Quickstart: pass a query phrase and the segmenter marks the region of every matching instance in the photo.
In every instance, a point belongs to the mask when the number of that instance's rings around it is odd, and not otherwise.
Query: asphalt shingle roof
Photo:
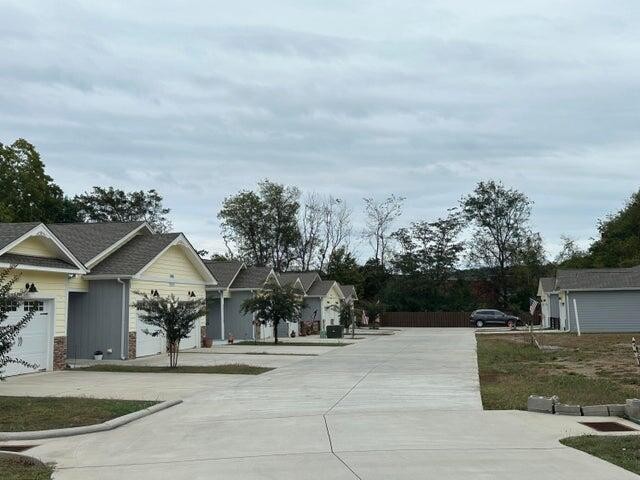
[[[332,280],[316,280],[312,285],[310,289],[308,290],[307,295],[312,296],[322,296],[327,295],[333,285],[336,282]]]
[[[555,277],[544,277],[540,279],[543,291],[546,292],[550,292],[555,291],[555,285],[556,281]]]
[[[57,258],[38,257],[26,255],[7,253],[0,255],[0,262],[12,265],[26,265],[50,268],[58,268],[78,270],[78,267],[72,264]]]
[[[304,272],[287,272],[280,274],[280,277],[284,279],[284,283],[288,282],[291,283],[295,282],[295,278],[299,278],[303,286],[304,291],[307,292],[312,285],[316,280],[320,280],[319,274],[314,271],[306,271]]]
[[[230,288],[259,288],[264,285],[270,272],[272,271],[271,267],[246,267],[240,271],[231,285]]]
[[[86,263],[143,224],[145,222],[139,221],[137,222],[84,223],[52,224],[47,226],[81,262]]]
[[[340,285],[340,289],[341,289],[345,298],[350,297],[357,297],[355,286],[351,285]]]
[[[227,288],[242,265],[241,261],[232,260],[228,261],[221,261],[203,260],[206,266],[218,282],[218,287]]]
[[[558,270],[556,278],[556,288],[561,290],[584,289],[611,289],[640,288],[640,269],[634,268],[615,268],[613,269],[582,269]]]
[[[278,277],[282,285],[293,285],[299,277],[300,273],[290,272],[284,272],[286,273],[282,273],[278,274]]]
[[[29,222],[27,223],[0,223],[0,249],[4,248],[12,242],[40,224],[40,222]]]
[[[172,242],[182,234],[178,233],[170,233],[166,234],[141,235],[133,238],[119,249],[99,263],[91,269],[90,275],[120,275],[127,276],[136,274],[159,254]]]

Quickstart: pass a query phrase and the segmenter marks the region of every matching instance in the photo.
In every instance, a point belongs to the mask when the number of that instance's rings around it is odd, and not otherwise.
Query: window
[[[39,312],[44,311],[44,303],[41,301],[25,301],[23,307],[25,312]]]
[[[14,301],[9,301],[4,305],[0,306],[0,309],[5,312],[14,312],[18,310],[18,303]]]

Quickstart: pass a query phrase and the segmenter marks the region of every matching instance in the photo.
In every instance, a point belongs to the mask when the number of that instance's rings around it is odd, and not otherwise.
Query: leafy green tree
[[[468,257],[471,264],[486,268],[492,273],[488,279],[496,292],[500,307],[509,306],[513,292],[513,279],[509,276],[513,267],[526,264],[525,257],[533,251],[542,251],[542,243],[539,235],[532,232],[529,226],[532,202],[526,195],[514,189],[505,187],[502,183],[491,180],[486,182],[479,182],[473,192],[460,200],[465,218],[474,227],[469,245]]]
[[[422,275],[425,279],[441,286],[455,269],[464,248],[464,242],[457,240],[463,227],[462,219],[456,210],[452,208],[446,218],[440,218],[433,222],[413,222],[409,228],[402,228],[391,235],[399,242],[400,250],[394,257],[392,264],[401,274],[410,275]]]
[[[352,304],[343,301],[340,305],[339,310],[339,319],[340,323],[345,329],[349,329],[352,326],[354,318],[354,308]]]
[[[162,335],[166,340],[168,350],[170,367],[174,368],[178,366],[179,346],[181,340],[188,338],[192,332],[198,319],[206,316],[206,301],[201,298],[197,298],[186,300],[180,300],[172,294],[166,297],[159,296],[155,297],[136,291],[135,294],[142,298],[132,304],[139,312],[139,319],[151,328],[143,330],[145,334],[155,337]]]
[[[11,351],[18,337],[21,330],[25,328],[34,315],[34,311],[29,311],[18,321],[8,325],[8,312],[13,310],[18,306],[24,303],[25,297],[25,291],[17,291],[13,288],[19,277],[12,268],[0,270],[0,381],[5,379],[3,374],[7,365],[12,363],[26,366],[35,369],[37,365],[30,364],[25,361],[11,355]]]
[[[300,193],[298,189],[264,180],[258,184],[257,192],[244,190],[233,196],[226,198],[218,217],[221,221],[223,237],[230,251],[249,263],[258,266],[270,265],[277,271],[286,271],[297,256],[300,234],[297,217],[300,206],[299,201]]]
[[[4,145],[0,142],[0,222],[30,222],[37,221],[47,223],[69,221],[75,220],[70,209],[69,200],[64,197],[62,189],[54,183],[52,178],[45,173],[45,167],[35,147],[24,139],[19,139],[10,145]]]
[[[627,267],[640,265],[640,190],[631,196],[624,207],[616,213],[608,216],[604,219],[599,221],[598,226],[599,237],[590,247],[588,252],[589,262],[593,267]]]
[[[106,222],[119,222],[146,221],[157,233],[167,233],[173,226],[166,215],[170,213],[170,209],[163,206],[163,198],[154,188],[146,192],[144,190],[128,192],[110,187],[105,188],[96,186],[91,190],[73,198],[81,221]]]
[[[334,280],[343,285],[355,285],[357,293],[361,291],[363,279],[362,273],[356,259],[353,254],[344,247],[340,247],[333,251],[328,260],[326,272],[326,278]]]
[[[590,259],[587,254],[587,252],[580,248],[575,239],[562,234],[561,238],[562,242],[562,246],[560,251],[554,260],[555,264],[563,268],[588,268],[590,265]]]
[[[275,343],[278,344],[278,326],[281,322],[290,321],[296,322],[300,319],[304,303],[301,291],[289,285],[281,286],[274,282],[269,282],[261,291],[254,296],[245,300],[240,307],[243,313],[253,313],[258,321],[263,324],[269,324],[273,325]]]
[[[389,272],[381,265],[377,259],[371,257],[360,269],[362,277],[362,297],[364,300],[375,301],[379,300],[385,286],[390,277]]]

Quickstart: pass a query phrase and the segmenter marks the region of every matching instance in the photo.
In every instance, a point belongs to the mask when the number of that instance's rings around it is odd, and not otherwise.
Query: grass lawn
[[[180,366],[173,368],[166,366],[119,365],[117,364],[100,364],[87,367],[77,368],[70,371],[118,372],[143,373],[188,373],[213,374],[233,374],[256,375],[272,370],[272,368],[253,366],[242,364],[212,365],[214,366]]]
[[[561,440],[562,444],[585,452],[619,466],[636,474],[640,474],[640,436],[635,435],[619,436],[602,436],[589,435],[585,436],[572,437]]]
[[[573,334],[546,334],[540,333],[535,335],[541,345],[557,349],[548,351],[538,349],[530,343],[530,336],[525,334],[476,335],[482,399],[485,409],[526,409],[527,397],[532,394],[539,395],[558,395],[562,403],[587,405],[613,403],[624,403],[627,398],[637,398],[640,394],[640,373],[631,351],[631,339],[635,334],[585,334],[580,337]]]
[[[5,432],[42,430],[81,426],[101,423],[148,407],[156,403],[151,401],[138,401],[69,397],[22,397],[0,396],[0,430]]]
[[[319,342],[292,342],[280,341],[276,344],[272,341],[256,341],[247,340],[243,341],[236,342],[232,345],[259,345],[282,346],[312,346],[335,347],[343,347],[352,344],[350,343],[328,342],[327,343]]]
[[[33,465],[23,460],[16,458],[4,458],[0,458],[0,472],[2,472],[2,480],[49,480],[54,469],[48,466]]]

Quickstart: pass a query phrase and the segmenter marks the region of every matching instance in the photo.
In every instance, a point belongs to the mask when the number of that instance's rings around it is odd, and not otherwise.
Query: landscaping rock
[[[626,415],[625,408],[625,404],[609,404],[607,406],[609,413],[610,416],[624,417]]]
[[[627,399],[625,407],[625,413],[628,418],[636,422],[640,422],[640,399]]]
[[[583,416],[609,416],[609,411],[607,405],[596,405],[594,406],[582,406]]]
[[[582,416],[582,411],[580,405],[575,405],[559,404],[559,403],[555,405],[555,413],[561,415]]]
[[[528,397],[527,407],[528,411],[543,413],[554,413],[554,408],[555,404],[559,402],[559,398],[556,396],[550,397],[536,396],[532,395]]]

